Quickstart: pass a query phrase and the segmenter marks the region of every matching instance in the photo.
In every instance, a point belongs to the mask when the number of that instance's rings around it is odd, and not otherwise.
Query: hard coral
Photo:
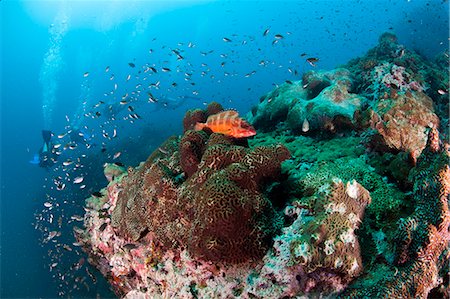
[[[311,71],[304,75],[302,84],[305,88],[307,93],[307,97],[298,100],[291,108],[287,116],[287,123],[290,128],[295,131],[302,131],[304,120],[308,121],[310,130],[323,130],[334,133],[343,129],[352,127],[355,122],[354,118],[355,112],[359,111],[366,100],[365,98],[352,93],[350,91],[352,87],[352,80],[349,71],[345,69],[338,69],[328,72],[319,72]]]
[[[198,109],[191,110],[187,111],[185,115],[183,120],[183,124],[184,132],[188,131],[189,130],[193,130],[196,123],[198,122],[202,123],[206,122],[208,116],[218,113],[222,111],[223,111],[223,107],[218,103],[216,102],[212,102],[207,106],[206,110]]]
[[[266,179],[273,179],[279,176],[281,162],[289,157],[288,151],[283,146],[275,146],[248,150],[230,145],[218,145],[207,148],[199,167],[199,171],[187,180],[182,187],[179,200],[189,202],[195,207],[191,220],[193,224],[183,242],[191,253],[198,258],[214,261],[241,262],[253,258],[262,256],[270,243],[271,237],[281,223],[269,200],[261,192],[261,183]],[[232,154],[227,154],[228,150]]]
[[[196,123],[200,122],[201,123],[206,121],[208,115],[203,110],[199,109],[194,109],[196,110],[191,110],[187,111],[185,115],[183,120],[183,124],[184,132],[188,130],[193,130]]]
[[[200,161],[206,147],[206,142],[208,138],[208,135],[202,131],[198,132],[189,130],[185,132],[180,141],[179,145],[179,149],[181,157],[180,161],[180,165],[183,170],[188,177],[197,171]]]
[[[280,176],[280,163],[289,157],[289,153],[284,146],[258,147],[251,149],[235,145],[233,139],[220,134],[212,134],[209,138],[205,132],[187,131],[181,139],[178,152],[172,146],[164,156],[159,155],[147,161],[123,182],[124,190],[120,193],[117,206],[112,215],[112,224],[122,236],[138,240],[150,232],[164,248],[175,248],[179,245],[185,247],[194,256],[200,259],[235,263],[261,257],[270,244],[271,237],[281,224],[280,216],[276,213],[270,201],[263,193],[265,180],[273,180]],[[181,174],[181,168],[188,179],[183,182],[176,181]]]
[[[116,228],[120,235],[131,239],[137,241],[150,230],[160,234],[165,239],[176,238],[166,233],[161,232],[165,226],[171,225],[178,216],[176,212],[176,199],[177,179],[182,173],[179,163],[178,151],[176,151],[176,140],[170,139],[160,148],[164,148],[164,153],[157,149],[137,170],[132,170],[122,182],[123,190],[118,196],[116,208],[113,210],[111,219],[112,225]]]

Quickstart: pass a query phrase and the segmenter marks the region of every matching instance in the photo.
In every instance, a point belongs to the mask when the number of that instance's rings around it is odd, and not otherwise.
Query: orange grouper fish
[[[243,138],[252,136],[256,135],[256,130],[249,124],[246,121],[239,117],[238,112],[231,110],[227,110],[216,114],[210,115],[205,123],[197,123],[194,128],[196,131],[201,130],[204,128],[209,128],[212,132],[219,133],[236,138]]]

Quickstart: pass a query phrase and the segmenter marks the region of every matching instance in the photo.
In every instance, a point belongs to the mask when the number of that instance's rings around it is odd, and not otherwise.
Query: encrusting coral
[[[342,290],[353,278],[358,276],[363,267],[360,254],[360,247],[355,232],[358,228],[364,213],[365,206],[370,203],[371,199],[368,191],[355,181],[344,184],[342,181],[329,182],[327,189],[318,189],[315,194],[316,200],[313,212],[309,212],[294,202],[292,206],[286,207],[286,215],[296,218],[292,225],[284,229],[283,234],[275,238],[275,243],[271,252],[264,258],[265,264],[255,281],[250,284],[248,292],[255,295],[259,298],[279,298],[314,292],[330,293]]]

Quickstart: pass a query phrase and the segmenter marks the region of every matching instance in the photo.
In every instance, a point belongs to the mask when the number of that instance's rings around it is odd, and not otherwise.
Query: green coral
[[[397,215],[405,196],[396,186],[387,182],[370,164],[364,153],[365,148],[360,143],[361,137],[348,137],[334,138],[330,140],[317,140],[313,138],[302,136],[293,138],[287,135],[281,135],[272,136],[268,134],[261,134],[251,142],[256,145],[263,145],[278,142],[284,144],[293,155],[293,159],[283,163],[283,171],[289,174],[291,189],[298,194],[297,198],[305,197],[301,199],[306,205],[310,199],[309,196],[316,190],[324,188],[324,183],[338,177],[344,181],[356,180],[371,193],[372,203],[367,209],[367,213],[374,215],[377,220],[387,216],[392,217]]]

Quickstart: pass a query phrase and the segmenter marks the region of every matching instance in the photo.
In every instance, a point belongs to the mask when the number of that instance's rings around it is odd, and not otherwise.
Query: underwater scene
[[[1,46],[1,123],[0,298],[286,298],[450,298],[449,4],[447,0],[292,0],[268,1],[196,0],[174,1],[0,0]]]

